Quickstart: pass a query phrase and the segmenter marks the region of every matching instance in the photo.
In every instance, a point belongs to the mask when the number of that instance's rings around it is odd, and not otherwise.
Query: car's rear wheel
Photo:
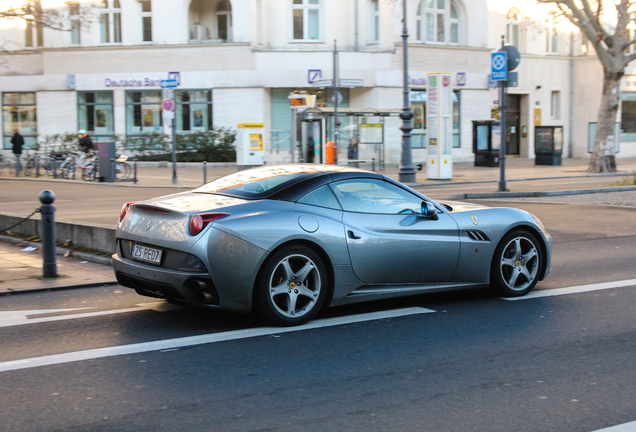
[[[507,297],[522,296],[531,291],[537,284],[543,264],[542,251],[536,238],[528,231],[519,229],[510,232],[503,237],[496,249],[491,268],[491,288],[498,295]]]
[[[316,315],[324,303],[328,286],[326,269],[318,254],[306,246],[298,245],[284,247],[271,255],[265,263],[259,277],[256,288],[256,305],[258,313],[266,320],[277,325],[288,326],[299,325],[308,321]]]

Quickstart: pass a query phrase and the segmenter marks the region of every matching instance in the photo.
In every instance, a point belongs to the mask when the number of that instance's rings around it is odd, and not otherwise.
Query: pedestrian
[[[79,145],[81,149],[85,154],[89,154],[93,149],[94,148],[93,143],[90,137],[86,131],[84,130],[79,130],[78,133],[79,141]]]
[[[16,158],[16,176],[22,171],[22,169],[20,158],[22,153],[22,149],[24,144],[24,139],[15,128],[13,137],[11,138],[11,142],[13,146],[12,151]]]

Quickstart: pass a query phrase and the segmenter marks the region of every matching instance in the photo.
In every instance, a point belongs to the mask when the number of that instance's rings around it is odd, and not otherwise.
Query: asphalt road
[[[11,180],[1,179],[0,184],[0,195],[1,211],[22,215],[27,215],[41,205],[38,198],[42,190],[49,189],[55,193],[56,220],[68,222],[84,222],[95,224],[116,225],[121,207],[124,203],[141,201],[147,199],[190,190],[190,188],[152,187],[136,187],[64,180],[51,181]],[[516,191],[552,190],[563,190],[605,187],[616,187],[623,177],[584,177],[582,178],[566,178],[511,182],[507,183],[509,189]],[[416,187],[419,192],[433,199],[449,199],[451,194],[485,192],[497,192],[498,182],[450,184]]]
[[[448,431],[589,432],[636,421],[634,398],[636,345],[636,271],[633,258],[636,254],[636,209],[549,204],[513,203],[539,216],[554,237],[553,271],[548,279],[538,284],[536,295],[564,294],[510,301],[493,297],[485,290],[428,295],[331,309],[322,313],[309,329],[268,329],[250,316],[176,308],[121,287],[106,287],[0,297],[0,431],[211,431]],[[558,288],[625,280],[621,287],[565,294]]]

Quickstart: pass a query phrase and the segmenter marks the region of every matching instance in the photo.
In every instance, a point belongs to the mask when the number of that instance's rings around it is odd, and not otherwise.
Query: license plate
[[[160,264],[162,250],[156,249],[134,244],[132,250],[132,258],[138,260],[150,262],[156,264]]]

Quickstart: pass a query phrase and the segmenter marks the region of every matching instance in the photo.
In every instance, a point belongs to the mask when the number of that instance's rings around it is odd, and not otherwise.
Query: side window
[[[423,200],[417,196],[391,183],[385,181],[373,179],[354,179],[352,180],[346,180],[334,183],[331,186],[335,194],[345,211],[365,213],[382,214],[400,214],[419,213],[421,210],[421,204]]]
[[[330,188],[326,185],[318,188],[300,198],[297,202],[300,203],[333,209],[342,210],[342,209]]]

